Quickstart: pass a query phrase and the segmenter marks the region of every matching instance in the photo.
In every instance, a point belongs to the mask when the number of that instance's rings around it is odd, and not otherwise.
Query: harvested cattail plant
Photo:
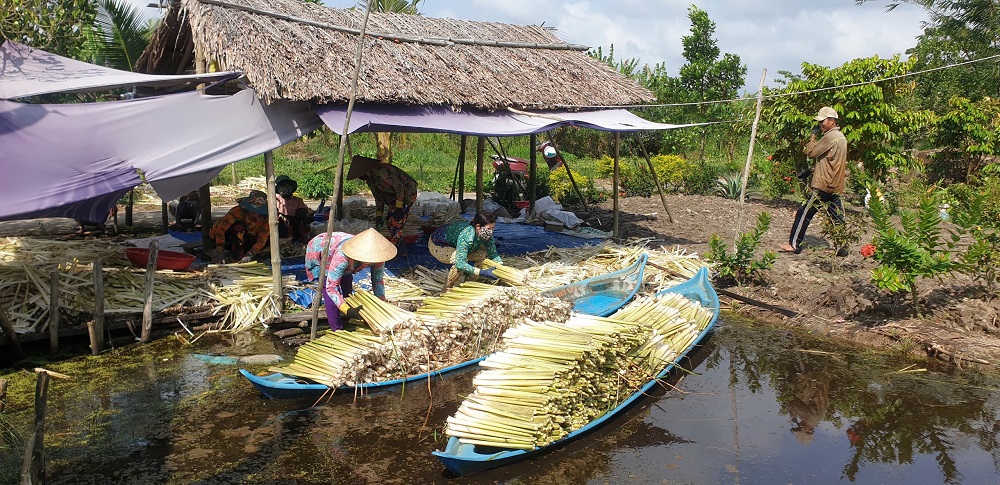
[[[495,275],[503,282],[513,286],[520,286],[526,284],[527,280],[528,274],[518,269],[497,263],[489,259],[485,259],[482,263],[489,268],[492,268]]]

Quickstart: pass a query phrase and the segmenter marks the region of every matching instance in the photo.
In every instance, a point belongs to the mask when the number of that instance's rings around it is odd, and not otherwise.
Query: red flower
[[[772,156],[773,155],[768,155],[767,158],[768,161],[771,161],[773,159]]]
[[[872,244],[867,244],[861,247],[860,253],[865,259],[874,255],[876,251],[876,247]]]

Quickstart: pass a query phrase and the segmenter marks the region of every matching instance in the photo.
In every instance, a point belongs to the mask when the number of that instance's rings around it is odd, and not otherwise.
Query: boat
[[[613,313],[629,302],[642,286],[644,270],[649,256],[643,252],[636,261],[629,266],[616,271],[554,288],[542,292],[542,296],[556,298],[573,303],[573,311],[585,314],[604,317]]]
[[[648,393],[658,380],[667,376],[675,366],[671,363],[622,402],[618,406],[559,440],[544,446],[528,450],[487,447],[461,443],[456,436],[450,437],[444,450],[432,452],[451,473],[459,476],[505,465],[531,457],[535,457],[562,446],[594,430],[620,414],[642,397]],[[719,302],[717,294],[710,283],[707,268],[702,268],[690,280],[657,293],[678,293],[693,301],[697,301],[705,308],[712,310],[713,316],[707,326],[697,335],[692,344],[682,351],[674,362],[679,361],[699,345],[713,328],[719,315]]]
[[[244,369],[240,369],[240,373],[245,377],[266,397],[272,399],[287,399],[310,398],[317,399],[330,392],[331,387],[304,379],[294,377],[281,373],[274,373],[263,376],[256,375]],[[369,383],[363,383],[356,386],[342,386],[336,389],[336,392],[355,392],[368,393],[385,389],[390,387],[435,377],[475,365],[485,358],[485,356],[433,371],[403,378]]]
[[[643,252],[634,263],[625,268],[606,274],[597,276],[545,291],[541,295],[573,302],[574,312],[598,316],[607,316],[616,311],[629,302],[642,285],[644,268],[649,257]],[[241,373],[265,396],[272,399],[318,398],[331,390],[328,386],[281,373],[259,376],[240,368]],[[484,356],[430,372],[405,378],[362,384],[356,387],[344,386],[337,389],[350,392],[376,390],[440,375],[474,365],[483,360]]]

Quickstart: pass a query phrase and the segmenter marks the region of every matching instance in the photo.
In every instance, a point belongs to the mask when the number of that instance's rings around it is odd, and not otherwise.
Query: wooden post
[[[54,355],[58,354],[59,348],[59,280],[60,274],[57,268],[50,272],[49,324],[48,325],[50,345],[50,353]]]
[[[235,167],[235,163],[231,163],[233,164],[230,164],[231,171],[232,185],[237,187],[238,183],[237,176]]]
[[[640,147],[644,157],[646,160],[661,199],[661,202],[667,214],[670,224],[675,222],[669,209],[666,201],[664,193],[653,164],[650,157],[641,140],[636,136],[636,140]]]
[[[46,371],[37,372],[35,399],[35,412],[33,432],[26,443],[21,472],[21,485],[42,485],[45,481],[44,433],[47,397],[47,391],[49,375]]]
[[[481,136],[477,137],[476,172],[476,209],[478,213],[483,211],[484,194],[483,193],[483,173],[485,149],[485,137]]]
[[[8,380],[0,378],[0,413],[4,412],[6,403]]]
[[[128,202],[126,206],[125,221],[126,226],[133,226],[133,208],[135,192],[133,187],[129,192],[129,197]]]
[[[613,173],[613,237],[618,238],[619,236],[619,160],[620,138],[620,134],[616,131],[614,134],[614,150]]]
[[[209,235],[212,224],[212,207],[210,189],[210,184],[206,184],[198,188],[200,210],[201,208],[202,240],[203,252],[214,248],[214,242]]]
[[[748,182],[759,121],[762,109],[762,103],[763,87],[766,75],[766,69],[763,70],[757,97],[755,118],[752,124],[751,135],[747,156],[741,182],[740,203],[740,209],[738,213],[736,228],[734,236],[734,249],[742,227],[742,222],[745,204],[745,195]]]
[[[278,216],[276,202],[275,173],[274,169],[273,152],[269,149],[264,155],[266,180],[268,199],[267,204],[268,212],[270,255],[272,278],[272,294],[276,297],[279,313],[282,311],[282,293],[280,244],[278,230]]]
[[[14,326],[7,315],[6,311],[0,309],[0,325],[7,336],[9,343],[17,360],[23,359],[25,355],[22,349]]]
[[[537,163],[537,152],[536,148],[537,142],[537,135],[532,133],[529,137],[530,152],[529,163],[529,215],[532,209],[533,210],[535,201],[537,197],[536,187],[537,185],[536,177]]]
[[[103,263],[102,259],[98,259],[93,262],[93,279],[95,291],[95,308],[93,317],[93,321],[88,324],[88,332],[92,327],[91,339],[92,355],[98,355],[104,349],[104,310],[105,304],[103,282]]]
[[[161,200],[161,217],[162,233],[166,235],[169,231],[169,214],[167,202]]]
[[[563,165],[567,172],[568,177],[574,189],[581,201],[586,211],[589,212],[589,208],[587,204],[586,199],[584,195],[579,188],[570,168],[568,165],[567,161],[564,159],[562,159]]]
[[[158,249],[158,241],[152,240],[149,246],[149,257],[147,265],[145,283],[144,305],[143,310],[141,335],[140,339],[141,343],[146,343],[151,339],[152,316],[154,281],[157,267]]]
[[[466,149],[467,135],[461,135],[460,140],[460,148],[458,160],[459,167],[457,192],[458,196],[457,200],[461,204],[464,200],[465,175]]]

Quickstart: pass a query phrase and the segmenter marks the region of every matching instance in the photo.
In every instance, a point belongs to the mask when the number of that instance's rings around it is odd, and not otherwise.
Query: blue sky
[[[557,36],[568,42],[606,49],[613,44],[616,59],[640,59],[640,65],[665,62],[669,75],[676,75],[683,62],[681,37],[689,33],[688,6],[693,4],[706,11],[716,25],[715,38],[721,51],[738,55],[747,67],[746,92],[756,92],[763,69],[767,69],[767,84],[773,86],[779,70],[800,73],[802,61],[833,67],[853,59],[875,56],[890,57],[914,46],[927,18],[924,10],[904,3],[892,12],[884,12],[887,1],[877,0],[858,7],[853,0],[720,0],[685,2],[656,0],[559,1],[551,0],[424,0],[418,8],[426,16],[521,24],[542,24],[555,27]],[[325,0],[326,5],[337,8],[353,7],[358,2],[349,0]],[[151,17],[158,15],[157,9],[144,7],[149,1],[131,0]]]

